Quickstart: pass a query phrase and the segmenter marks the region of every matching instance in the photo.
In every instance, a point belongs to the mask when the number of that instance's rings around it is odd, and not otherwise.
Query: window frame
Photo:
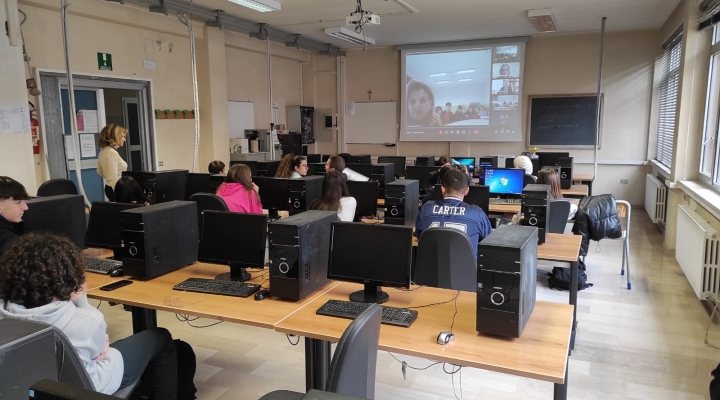
[[[720,93],[715,93],[715,101],[710,97],[713,96],[712,86],[713,84],[713,65],[715,61],[715,57],[720,57],[720,28],[716,24],[713,28],[712,45],[708,61],[709,63],[707,91],[705,110],[705,120],[703,124],[703,134],[700,143],[700,160],[698,166],[698,179],[720,193],[720,141],[718,137],[720,133]],[[705,164],[706,146],[715,146],[708,154],[713,157],[712,163],[709,167],[710,171],[709,174],[702,170]],[[714,126],[708,126],[708,118],[712,112],[716,114],[716,120]],[[720,80],[720,74],[716,77]],[[720,85],[720,81],[715,83]],[[711,108],[712,104],[716,107]]]

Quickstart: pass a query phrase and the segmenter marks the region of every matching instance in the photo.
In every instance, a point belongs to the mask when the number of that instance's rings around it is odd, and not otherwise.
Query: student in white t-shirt
[[[331,171],[326,173],[322,187],[322,195],[310,204],[310,210],[336,211],[341,221],[352,222],[354,218],[357,202],[355,198],[350,196],[345,179],[342,174],[336,171]]]

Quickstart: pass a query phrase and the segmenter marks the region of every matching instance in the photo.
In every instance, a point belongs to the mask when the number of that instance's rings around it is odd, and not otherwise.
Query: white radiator
[[[667,187],[659,180],[654,176],[648,173],[646,176],[645,201],[645,208],[653,223],[665,224],[666,209]]]
[[[709,296],[718,300],[720,291],[720,239],[716,231],[696,213],[686,206],[680,205],[678,211],[678,218],[676,242],[676,258],[695,293],[699,299],[705,299]]]

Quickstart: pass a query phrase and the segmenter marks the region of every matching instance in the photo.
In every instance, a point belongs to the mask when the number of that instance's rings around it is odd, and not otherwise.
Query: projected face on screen
[[[514,44],[510,42],[502,45],[479,45],[467,48],[433,48],[413,50],[403,50],[402,105],[401,140],[432,141],[482,141],[486,140],[509,141],[522,141],[520,99],[522,83],[522,64],[524,56],[524,43]]]

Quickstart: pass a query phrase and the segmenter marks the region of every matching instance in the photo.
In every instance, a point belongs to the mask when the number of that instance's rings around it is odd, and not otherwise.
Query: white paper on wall
[[[81,157],[85,158],[90,157],[96,157],[95,136],[94,134],[81,134],[80,137]]]
[[[31,131],[29,111],[27,105],[13,105],[9,106],[0,106],[0,134],[17,134],[30,133]]]

